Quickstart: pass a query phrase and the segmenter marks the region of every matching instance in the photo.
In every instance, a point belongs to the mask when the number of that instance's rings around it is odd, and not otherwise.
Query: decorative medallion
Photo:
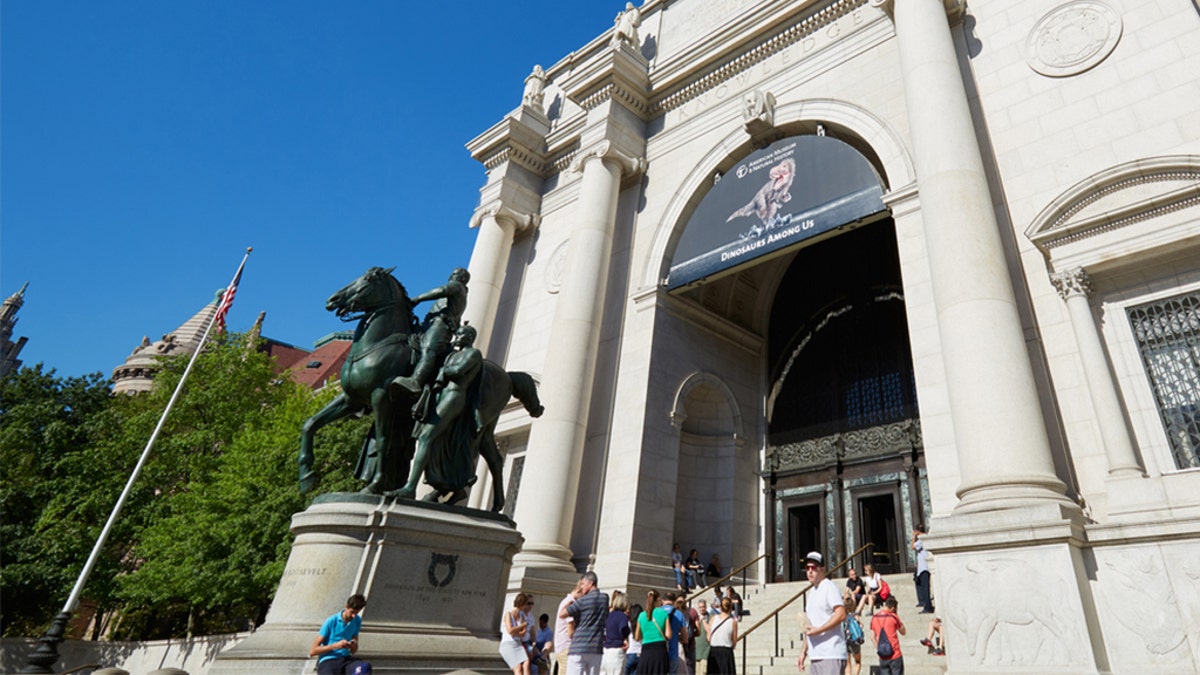
[[[1113,51],[1121,36],[1123,28],[1120,16],[1107,4],[1099,0],[1076,0],[1062,5],[1043,16],[1032,29],[1027,40],[1026,57],[1031,68],[1038,73],[1051,77],[1064,77],[1082,73],[1100,63]]]
[[[427,571],[427,579],[431,586],[438,587],[444,587],[451,583],[455,576],[458,555],[431,553],[432,557],[430,565]],[[444,578],[439,578],[438,570],[444,565],[447,569]]]
[[[544,283],[546,291],[551,294],[556,294],[560,290],[565,269],[569,241],[564,241],[551,253],[544,277]]]

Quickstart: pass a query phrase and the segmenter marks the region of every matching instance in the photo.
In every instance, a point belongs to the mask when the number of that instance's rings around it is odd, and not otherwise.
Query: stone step
[[[802,598],[782,610],[778,617],[756,629],[745,641],[745,662],[743,667],[743,651],[741,643],[736,650],[740,675],[797,674],[796,663],[803,637],[799,620],[804,605]],[[901,637],[901,646],[905,662],[905,672],[911,675],[943,675],[946,671],[946,657],[932,655],[919,641],[927,636],[929,621],[933,615],[921,614],[916,604],[916,591],[910,576],[897,574],[885,577],[898,602],[898,612],[907,629],[907,635]],[[749,615],[742,618],[742,628],[749,629],[807,585],[803,581],[747,587],[743,594],[743,604]],[[868,675],[879,662],[869,637],[863,646],[861,674]],[[870,617],[865,611],[861,619],[864,629],[870,630]],[[845,587],[845,578],[833,579],[840,589]],[[776,644],[776,629],[778,633],[778,648]]]

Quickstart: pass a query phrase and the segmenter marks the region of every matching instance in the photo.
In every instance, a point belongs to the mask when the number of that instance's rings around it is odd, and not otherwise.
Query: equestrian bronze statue
[[[543,413],[533,378],[524,372],[507,372],[500,365],[484,360],[473,344],[475,330],[459,323],[466,301],[467,271],[457,268],[446,285],[410,300],[403,286],[391,275],[392,269],[374,267],[331,296],[325,306],[343,321],[358,321],[353,343],[341,370],[341,393],[303,425],[299,458],[300,490],[307,493],[319,479],[313,467],[313,441],[318,429],[351,415],[373,412],[374,424],[357,462],[356,476],[368,484],[361,492],[413,499],[422,475],[434,491],[425,499],[457,503],[474,482],[476,460],[482,455],[491,474],[494,491],[491,510],[497,513],[503,506],[503,459],[493,435],[501,412],[511,397],[516,397],[533,418]],[[412,308],[419,301],[437,299],[424,323],[419,325]]]

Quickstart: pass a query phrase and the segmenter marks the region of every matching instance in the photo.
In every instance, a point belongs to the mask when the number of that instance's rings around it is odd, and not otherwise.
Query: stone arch
[[[775,112],[777,129],[791,133],[816,132],[818,123],[837,130],[838,136],[864,155],[876,169],[885,191],[894,191],[914,183],[916,179],[915,168],[910,153],[898,134],[883,120],[860,106],[835,99],[812,99],[780,105]],[[643,289],[657,287],[667,275],[671,255],[689,217],[708,191],[701,190],[714,173],[730,166],[753,149],[751,138],[739,127],[720,140],[700,161],[679,187],[655,233],[650,252],[643,269],[641,285]]]
[[[744,439],[742,416],[735,397],[732,392],[722,379],[711,373],[697,371],[686,377],[677,390],[671,413],[671,425],[678,429],[684,429],[688,416],[688,403],[694,392],[703,387],[715,390],[728,408],[728,417],[729,435],[735,440],[739,441]]]
[[[706,566],[715,552],[726,567],[753,559],[757,546],[756,479],[757,454],[746,451],[742,430],[743,421],[739,406],[731,390],[721,378],[711,373],[695,372],[685,378],[678,388],[671,414],[671,423],[677,434],[678,444],[673,531],[674,541],[680,543],[685,557],[691,548],[696,548]]]

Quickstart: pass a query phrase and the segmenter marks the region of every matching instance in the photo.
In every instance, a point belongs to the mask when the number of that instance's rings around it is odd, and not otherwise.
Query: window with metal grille
[[[1129,308],[1127,312],[1177,468],[1182,469],[1200,467],[1200,293],[1193,292]]]

